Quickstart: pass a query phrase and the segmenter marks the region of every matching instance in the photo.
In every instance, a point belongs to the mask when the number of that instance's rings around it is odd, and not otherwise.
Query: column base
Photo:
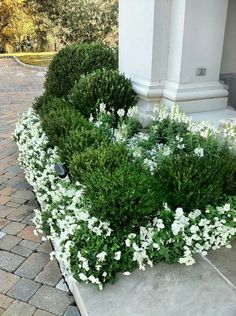
[[[227,108],[228,91],[224,85],[217,81],[215,82],[198,82],[187,84],[178,84],[174,82],[168,81],[156,83],[152,83],[147,81],[135,80],[132,81],[134,89],[139,96],[138,106],[139,112],[139,120],[144,128],[148,127],[151,124],[153,109],[155,105],[165,105],[169,108],[176,104],[177,104],[182,111],[186,113],[206,112],[211,111],[223,110]]]
[[[175,104],[179,105],[181,110],[187,113],[191,113],[209,111],[222,110],[226,109],[228,97],[228,91],[224,85],[217,81],[215,82],[203,82],[187,84],[179,84],[170,81],[166,81],[165,86],[163,92],[163,96],[161,99],[161,104],[171,107]]]
[[[142,125],[143,128],[145,128],[149,127],[152,121],[152,116],[155,105],[160,104],[160,98],[154,100],[148,99],[146,99],[139,97],[139,100],[137,104],[138,108],[138,117],[139,121]]]
[[[151,123],[152,119],[152,115],[154,107],[156,104],[160,104],[160,101],[163,94],[163,86],[161,82],[153,82],[146,80],[144,80],[137,78],[133,79],[132,80],[133,87],[138,96],[139,96],[139,100],[137,105],[138,107],[138,116],[139,120],[142,125],[143,128],[147,128]]]
[[[196,100],[180,101],[175,101],[164,98],[161,99],[161,104],[166,105],[170,110],[173,106],[177,104],[182,111],[186,113],[191,113],[204,112],[221,110],[225,110],[227,105],[228,98],[226,97],[224,98],[216,98]]]

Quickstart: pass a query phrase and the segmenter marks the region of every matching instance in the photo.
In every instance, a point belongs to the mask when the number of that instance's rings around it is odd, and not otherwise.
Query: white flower
[[[158,230],[159,232],[160,230],[165,228],[165,226],[162,219],[154,218],[153,223],[153,224]]]
[[[50,260],[52,261],[54,259],[55,255],[55,251],[52,251],[50,254]]]
[[[102,252],[96,255],[98,256],[96,256],[98,259],[98,261],[103,262],[104,261],[106,256],[107,256],[107,253],[103,251],[104,252]]]
[[[137,114],[137,107],[135,107],[137,106],[133,107],[129,109],[127,114],[129,118],[130,117],[135,117]]]
[[[230,211],[230,204],[225,204],[223,207],[224,211],[226,212]]]
[[[174,235],[176,235],[180,232],[181,228],[181,226],[176,222],[174,222],[171,226],[172,231]]]
[[[89,122],[93,122],[94,120],[93,115],[92,117],[92,113],[91,115],[90,113]]]
[[[121,251],[117,251],[119,252],[116,252],[114,258],[116,259],[114,260],[118,260],[116,261],[120,260],[121,256]]]
[[[199,227],[195,225],[193,225],[190,227],[190,231],[193,235],[194,234],[198,231],[199,231]]]
[[[155,243],[152,244],[153,248],[154,248],[158,250],[160,249],[160,248],[159,244]]]
[[[83,281],[87,281],[87,277],[84,273],[80,273],[79,276],[79,278]]]
[[[136,243],[133,243],[132,246],[135,251],[139,251],[140,249]]]
[[[102,266],[97,264],[95,267],[97,271],[101,271],[99,270],[103,267]]]
[[[127,271],[123,273],[123,275],[128,276],[132,273],[129,272]]]
[[[198,147],[194,149],[195,156],[196,155],[199,157],[203,157],[204,155],[204,149],[200,147]]]
[[[209,133],[209,131],[210,130],[206,129],[205,130],[200,132],[200,136],[204,138],[207,138]]]
[[[163,148],[162,154],[165,156],[169,156],[172,152],[170,147],[166,146]]]
[[[189,213],[188,217],[194,220],[195,219],[201,215],[201,211],[198,209],[194,210],[193,212]]]
[[[179,149],[184,149],[185,148],[185,144],[178,144],[177,147]]]
[[[128,238],[131,239],[135,238],[137,235],[134,233],[132,233],[128,235]]]
[[[174,217],[178,218],[182,217],[184,213],[182,208],[177,208],[175,212],[175,213],[176,216]]]
[[[92,283],[100,284],[98,283],[100,283],[98,278],[96,278],[92,275],[88,277],[88,280]]]
[[[188,266],[193,265],[195,263],[195,259],[191,256],[187,256],[187,257],[180,258],[179,261],[180,264],[186,264]]]
[[[33,233],[34,236],[38,236],[38,234],[37,230],[34,230]]]
[[[103,103],[101,103],[99,107],[99,111],[102,113],[105,113],[106,111],[106,105]]]
[[[119,117],[123,117],[125,114],[125,113],[124,109],[119,109],[117,112],[117,113]]]
[[[125,242],[126,246],[129,247],[131,246],[131,240],[130,239],[126,239]]]

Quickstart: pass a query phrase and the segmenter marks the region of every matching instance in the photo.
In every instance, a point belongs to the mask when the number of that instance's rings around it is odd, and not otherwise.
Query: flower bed
[[[154,121],[148,133],[140,132],[132,109],[128,114],[128,122],[123,110],[117,111],[120,117],[118,127],[111,128],[112,114],[106,113],[103,104],[96,119],[90,118],[90,124],[109,139],[114,149],[120,164],[124,152],[128,152],[128,160],[123,162],[122,169],[112,166],[112,170],[118,171],[103,179],[102,174],[105,169],[88,165],[89,160],[82,160],[78,155],[68,162],[70,168],[72,181],[68,176],[62,179],[55,172],[54,165],[67,155],[64,149],[50,146],[50,141],[42,128],[42,124],[37,113],[31,109],[23,115],[16,127],[15,136],[19,149],[19,161],[25,170],[27,180],[33,187],[38,200],[42,206],[42,210],[35,210],[35,223],[38,233],[45,232],[48,239],[53,241],[57,246],[57,251],[52,253],[63,266],[65,274],[72,274],[78,282],[94,283],[102,290],[104,282],[113,281],[118,271],[128,276],[134,269],[144,270],[147,265],[152,266],[159,261],[184,263],[189,266],[195,262],[194,254],[199,253],[206,256],[209,249],[218,249],[223,246],[230,248],[230,241],[236,236],[236,196],[225,195],[218,206],[205,206],[200,209],[193,206],[206,204],[212,199],[219,200],[222,188],[235,180],[235,174],[229,174],[229,180],[226,184],[214,170],[208,170],[205,165],[227,153],[227,159],[236,158],[230,143],[236,138],[232,128],[218,130],[205,123],[195,124],[175,107],[170,114],[165,108],[155,114]],[[98,217],[97,205],[108,205],[104,202],[112,203],[113,192],[117,193],[123,193],[115,199],[125,196],[124,202],[132,203],[135,212],[115,211],[114,205],[108,210],[104,209]],[[194,167],[199,174],[201,168],[207,169],[205,185],[202,173],[199,179],[197,174],[193,173],[195,181],[190,188]],[[85,179],[82,170],[91,168],[90,177]],[[135,186],[135,195],[131,195],[128,184],[132,187],[133,182]],[[215,186],[208,184],[213,174],[216,180]],[[77,181],[75,176],[81,171],[81,181]],[[159,205],[153,210],[153,205],[158,197]],[[214,167],[221,169],[221,159]],[[106,201],[100,192],[105,192],[108,196]],[[93,178],[94,174],[102,176],[98,180]],[[89,186],[96,189],[95,193],[88,190]],[[146,216],[141,206],[149,211]],[[122,185],[115,180],[122,179]],[[152,186],[158,187],[152,193]],[[176,205],[180,200],[184,205]],[[183,165],[189,173],[184,172]],[[90,197],[95,201],[93,206]],[[138,202],[139,207],[135,209]],[[194,187],[199,189],[194,191]]]

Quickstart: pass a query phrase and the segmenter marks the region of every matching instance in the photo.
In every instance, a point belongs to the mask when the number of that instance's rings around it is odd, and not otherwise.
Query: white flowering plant
[[[31,109],[20,118],[14,134],[19,150],[19,160],[25,171],[27,180],[33,187],[34,191],[41,206],[40,210],[35,210],[34,222],[38,233],[45,233],[47,239],[53,242],[55,249],[51,254],[52,259],[55,255],[63,267],[64,274],[72,274],[77,281],[94,284],[101,290],[106,282],[114,280],[118,272],[128,277],[136,267],[143,271],[149,266],[161,261],[168,262],[177,262],[191,266],[195,261],[194,255],[198,253],[205,256],[210,249],[218,249],[223,246],[230,248],[230,241],[236,237],[236,196],[224,196],[218,205],[189,209],[182,206],[170,207],[172,200],[164,201],[159,192],[163,193],[158,186],[153,192],[158,195],[158,200],[150,199],[154,206],[152,211],[145,216],[141,216],[136,222],[128,222],[135,217],[135,212],[131,213],[133,206],[144,201],[140,197],[147,196],[157,184],[158,172],[162,165],[168,163],[171,156],[173,160],[179,155],[191,155],[191,159],[202,162],[206,158],[209,149],[204,144],[204,139],[215,144],[215,138],[220,139],[232,157],[234,152],[230,145],[235,136],[230,129],[219,131],[207,125],[193,123],[185,116],[176,109],[169,113],[165,108],[155,114],[154,122],[149,132],[141,131],[135,123],[134,110],[130,111],[132,123],[135,128],[129,134],[129,117],[125,118],[120,111],[121,120],[117,128],[110,126],[103,113],[103,119],[98,115],[97,120],[91,119],[91,123],[97,128],[107,132],[111,143],[106,146],[117,146],[119,155],[108,154],[106,150],[102,156],[98,146],[89,146],[90,151],[96,150],[99,155],[87,162],[92,171],[86,173],[81,182],[76,179],[76,172],[72,179],[68,176],[60,178],[54,168],[55,164],[61,162],[60,147],[52,147],[45,132],[42,128],[39,115]],[[107,170],[106,181],[110,179],[110,187],[122,192],[112,206],[112,211],[126,209],[118,216],[127,216],[121,227],[113,224],[114,217],[108,217],[111,212],[110,197],[115,197],[113,190],[107,191],[109,185],[104,186],[106,190],[99,193],[107,208],[104,212],[96,213],[101,216],[95,216],[95,206],[98,201],[90,198],[88,194],[89,177]],[[165,141],[154,141],[155,125],[167,119],[171,123],[184,123],[184,132],[189,131],[188,137],[180,131],[182,127]],[[118,167],[123,153],[128,156],[126,164],[138,166],[133,177],[126,175],[127,169]],[[137,175],[138,171],[145,178],[147,174],[147,179],[141,183],[144,188],[137,201],[136,185],[140,179]],[[117,171],[117,177],[124,181],[114,186],[114,174],[113,170]],[[198,141],[194,139],[192,148],[187,142],[196,134]],[[110,169],[104,169],[107,162],[104,158],[110,158]],[[118,203],[125,191],[129,192],[129,196]],[[103,187],[101,179],[97,178],[97,187]],[[127,183],[131,186],[133,190],[129,190]],[[211,150],[219,148],[214,145]],[[114,165],[112,158],[116,157]],[[149,181],[154,181],[151,187]],[[84,151],[89,149],[83,146]],[[126,183],[126,178],[130,180]],[[132,187],[132,178],[134,183]]]
[[[153,122],[148,131],[141,131],[129,137],[127,133],[127,125],[123,121],[115,132],[114,137],[116,141],[126,143],[133,153],[134,159],[139,158],[155,177],[159,188],[158,192],[162,203],[167,202],[170,207],[175,208],[181,205],[185,210],[185,212],[190,211],[194,208],[205,208],[208,204],[215,205],[224,201],[225,195],[234,195],[236,191],[236,161],[235,148],[234,144],[236,137],[235,129],[229,125],[225,128],[215,128],[207,122],[203,122],[197,123],[192,121],[190,117],[181,112],[177,107],[173,107],[170,113],[165,106],[154,110]]]

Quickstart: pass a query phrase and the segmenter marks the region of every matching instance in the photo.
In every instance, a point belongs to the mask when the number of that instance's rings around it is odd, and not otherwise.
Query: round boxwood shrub
[[[62,147],[64,142],[66,142],[66,138],[71,132],[79,127],[88,129],[88,125],[91,125],[91,123],[83,117],[81,116],[79,112],[75,109],[67,102],[62,100],[63,99],[54,98],[52,102],[47,104],[48,106],[46,111],[42,113],[41,118],[42,127],[47,135],[50,145],[55,146]]]
[[[65,107],[65,102],[59,98],[44,93],[44,94],[36,98],[33,104],[33,108],[41,118],[42,116],[46,115],[49,112],[53,110],[55,110],[59,107]],[[71,105],[67,103],[68,104],[66,105],[71,107]]]
[[[112,112],[118,117],[117,112],[120,109],[124,109],[125,113],[127,113],[128,109],[132,107],[136,104],[137,100],[137,96],[135,92],[132,87],[131,81],[121,74],[116,70],[99,69],[85,76],[82,76],[80,80],[75,84],[68,97],[68,99],[74,107],[75,107],[79,110],[81,114],[88,118],[92,112],[95,117],[101,103],[104,103],[106,106],[106,110]]]
[[[134,162],[131,152],[127,149],[125,145],[116,143],[106,143],[95,149],[90,147],[83,153],[74,155],[69,167],[73,182],[82,180],[85,187],[85,198],[90,206],[89,210],[90,214],[104,221],[111,221],[112,229],[116,230],[130,228],[134,225],[145,225],[150,217],[157,214],[159,203],[159,197],[156,193],[156,179],[143,167],[141,162]]]
[[[83,176],[93,171],[98,168],[105,168],[110,170],[110,174],[116,168],[117,168],[121,161],[132,161],[132,156],[131,154],[124,145],[118,143],[100,142],[100,146],[91,146],[85,150],[74,154],[71,159],[69,167],[71,177],[73,182],[80,181]]]
[[[85,188],[85,196],[90,206],[90,214],[103,220],[111,223],[112,229],[116,230],[125,229],[125,228],[129,229],[135,226],[139,226],[146,225],[152,216],[156,215],[160,206],[158,196],[155,189],[155,178],[151,176],[150,172],[142,167],[141,163],[129,161],[130,162],[121,161],[112,172],[107,167],[98,168],[87,174],[84,180]]]
[[[99,68],[117,69],[118,65],[116,52],[111,48],[104,44],[100,43],[94,43],[92,44],[85,44],[73,45],[67,46],[60,51],[53,59],[50,65],[46,76],[45,87],[47,94],[59,97],[66,97],[68,93],[74,85],[76,81],[80,80],[81,75],[89,73]]]
[[[68,163],[70,162],[73,156],[77,153],[81,154],[82,153],[89,148],[98,148],[101,144],[102,143],[107,142],[109,141],[108,137],[105,137],[103,133],[96,127],[92,124],[89,123],[78,126],[75,130],[71,130],[70,134],[66,137],[65,141],[61,144],[59,148],[59,152],[63,160],[64,161]]]
[[[167,203],[172,209],[176,209],[178,207],[182,207],[186,213],[190,212],[195,209],[205,209],[207,205],[217,206],[218,205],[225,202],[225,196],[235,194],[236,188],[236,159],[235,154],[231,152],[227,146],[222,146],[212,141],[212,144],[202,145],[204,152],[204,157],[200,158],[193,153],[186,153],[183,151],[178,154],[167,156],[158,166],[154,175],[157,180],[157,189],[163,203],[167,202]]]

